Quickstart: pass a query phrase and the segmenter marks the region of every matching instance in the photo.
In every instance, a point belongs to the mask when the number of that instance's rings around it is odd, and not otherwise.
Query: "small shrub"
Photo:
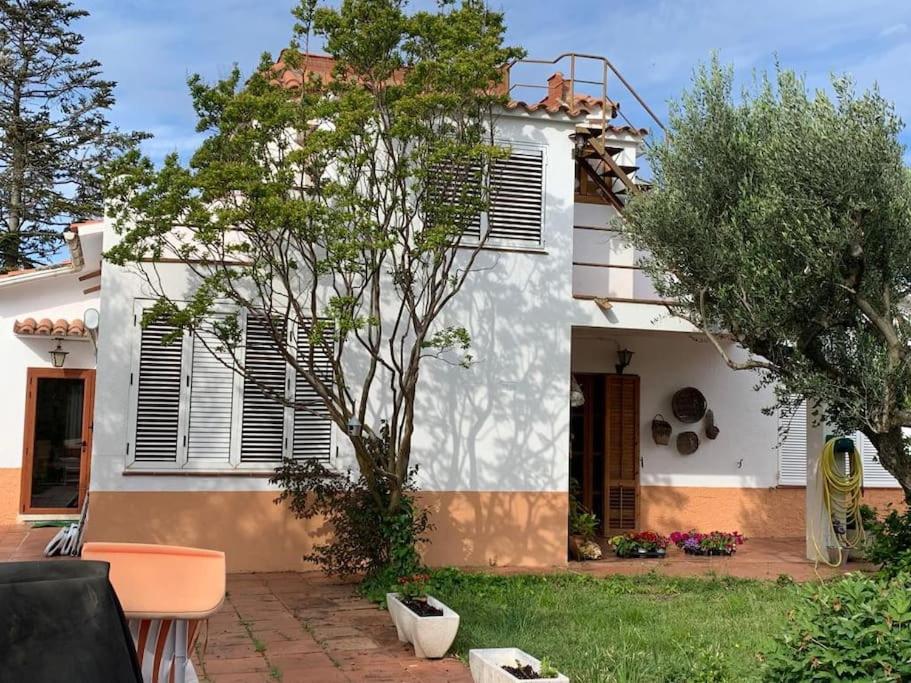
[[[887,577],[894,576],[901,572],[911,572],[911,506],[901,513],[894,509],[880,521],[873,522],[869,524],[870,540],[866,556],[873,562],[880,565],[882,573]]]
[[[840,681],[857,680],[881,682],[910,680],[911,676],[911,575],[901,575],[893,579],[875,578],[857,574],[850,574],[840,580],[803,587],[797,607],[790,613],[783,633],[767,656],[763,673],[765,680],[784,683],[811,681]]]
[[[411,471],[397,510],[389,513],[388,506],[390,491],[383,489],[372,493],[363,477],[355,478],[350,472],[340,473],[317,461],[285,459],[270,481],[283,489],[276,503],[287,501],[295,517],[307,519],[322,516],[332,531],[327,543],[316,545],[304,559],[318,564],[327,574],[340,576],[366,574],[368,578],[383,575],[382,584],[393,585],[398,577],[418,572],[422,568],[416,544],[426,541],[425,535],[431,528],[428,511],[418,506],[413,495],[415,470]]]
[[[571,534],[580,536],[586,540],[590,540],[595,537],[599,523],[597,516],[592,513],[587,512],[583,512],[570,517],[570,530]]]

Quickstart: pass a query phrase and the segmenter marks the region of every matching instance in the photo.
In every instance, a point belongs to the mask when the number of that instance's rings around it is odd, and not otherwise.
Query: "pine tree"
[[[61,228],[71,222],[101,214],[102,205],[98,167],[144,137],[136,133],[123,134],[112,127],[105,115],[113,104],[114,82],[102,79],[100,62],[79,60],[83,37],[70,26],[88,13],[60,0],[0,0],[0,272],[46,263],[61,248]]]

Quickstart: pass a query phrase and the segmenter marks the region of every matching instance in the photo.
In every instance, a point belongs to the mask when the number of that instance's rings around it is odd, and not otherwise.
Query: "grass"
[[[737,681],[758,680],[761,669],[758,654],[767,649],[795,601],[795,586],[723,577],[697,578],[671,578],[655,575],[597,578],[567,573],[543,576],[495,576],[444,570],[434,573],[429,591],[461,614],[461,625],[453,651],[466,660],[470,648],[516,646],[539,658],[544,657],[576,683],[686,681]]]

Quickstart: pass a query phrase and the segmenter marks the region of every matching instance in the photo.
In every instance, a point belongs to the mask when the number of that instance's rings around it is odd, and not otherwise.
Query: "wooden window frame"
[[[23,436],[23,447],[19,509],[21,514],[50,515],[65,515],[78,514],[84,503],[90,479],[90,474],[93,434],[95,382],[96,369],[84,368],[47,368],[29,367],[27,371],[26,394],[26,406]],[[37,379],[83,379],[84,385],[82,427],[83,445],[80,457],[80,471],[77,506],[73,508],[39,508],[31,506],[32,480],[34,460],[34,435],[37,405]]]

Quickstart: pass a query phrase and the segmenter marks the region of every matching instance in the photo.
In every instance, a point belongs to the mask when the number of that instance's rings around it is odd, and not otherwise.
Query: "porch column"
[[[815,418],[811,413],[818,408],[807,404],[806,447],[807,466],[806,471],[806,557],[812,561],[829,561],[827,547],[834,544],[830,538],[831,524],[824,504],[823,491],[819,476],[826,431],[826,427],[821,417]]]

